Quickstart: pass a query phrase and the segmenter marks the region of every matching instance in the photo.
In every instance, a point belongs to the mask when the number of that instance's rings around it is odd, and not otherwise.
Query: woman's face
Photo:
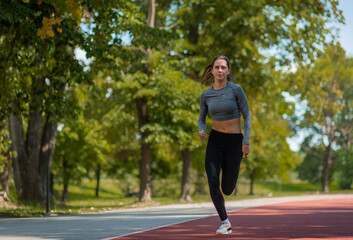
[[[220,80],[225,80],[227,79],[227,75],[230,73],[230,69],[228,69],[227,61],[223,59],[219,59],[215,61],[212,69],[212,73],[214,77],[215,81]]]

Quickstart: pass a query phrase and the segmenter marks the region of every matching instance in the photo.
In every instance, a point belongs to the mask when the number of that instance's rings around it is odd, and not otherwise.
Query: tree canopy
[[[193,168],[201,177],[204,145],[197,137],[197,123],[200,93],[208,86],[200,86],[200,78],[204,69],[217,54],[226,55],[230,60],[232,73],[247,95],[253,119],[251,138],[252,153],[250,158],[243,162],[243,171],[252,181],[272,177],[289,179],[289,172],[298,164],[298,157],[290,150],[286,139],[291,136],[289,115],[294,114],[294,105],[285,101],[282,91],[299,94],[311,104],[305,118],[313,126],[327,126],[327,119],[342,127],[334,136],[337,144],[350,143],[350,93],[343,90],[351,85],[348,70],[339,70],[345,77],[344,88],[331,79],[338,67],[328,60],[333,55],[334,61],[343,63],[345,58],[339,47],[328,48],[325,56],[321,51],[330,39],[336,39],[327,24],[333,21],[344,22],[337,0],[293,0],[289,1],[225,0],[208,1],[202,0],[171,1],[161,0],[138,1],[116,0],[87,0],[83,1],[67,0],[6,0],[0,2],[0,84],[0,120],[7,119],[13,149],[18,154],[12,156],[12,167],[16,188],[24,201],[43,201],[45,167],[53,165],[52,172],[57,181],[67,182],[93,176],[91,172],[101,168],[106,175],[120,179],[139,179],[139,197],[141,201],[151,201],[153,178],[166,178],[183,168],[182,192],[188,192],[189,169]],[[307,66],[296,73],[299,81],[288,83],[283,69],[294,64]],[[84,52],[87,61],[79,60],[76,54],[78,49]],[[320,102],[313,98],[312,92],[320,97]],[[126,193],[134,191],[125,186]]]

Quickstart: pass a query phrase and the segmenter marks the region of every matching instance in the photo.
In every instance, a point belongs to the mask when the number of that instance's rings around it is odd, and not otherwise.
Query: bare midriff
[[[234,119],[227,120],[221,121],[213,121],[212,125],[212,129],[219,132],[226,133],[242,133],[241,124],[240,118],[236,118]]]

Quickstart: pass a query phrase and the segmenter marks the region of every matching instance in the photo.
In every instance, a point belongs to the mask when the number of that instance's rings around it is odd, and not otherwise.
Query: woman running
[[[213,59],[211,64],[207,66],[202,77],[202,83],[211,80],[215,82],[208,89],[202,92],[200,100],[200,111],[198,123],[199,133],[200,140],[206,140],[206,118],[209,111],[212,117],[212,129],[209,136],[206,152],[205,165],[211,198],[222,222],[215,234],[228,234],[232,232],[231,225],[226,212],[224,198],[222,194],[229,195],[234,191],[238,177],[241,161],[244,153],[246,158],[250,152],[249,142],[251,125],[251,117],[247,99],[243,90],[240,85],[227,81],[234,78],[230,73],[231,69],[230,62],[226,56],[218,56]],[[242,133],[241,122],[240,118],[242,114],[244,121],[244,136]],[[221,190],[220,187],[220,173],[222,169],[222,173]]]

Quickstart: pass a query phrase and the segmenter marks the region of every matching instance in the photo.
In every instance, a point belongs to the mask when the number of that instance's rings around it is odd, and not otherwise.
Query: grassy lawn
[[[124,197],[119,187],[119,181],[108,179],[101,180],[101,188],[98,199],[95,195],[95,182],[86,180],[79,185],[69,185],[69,201],[64,205],[60,204],[60,196],[56,196],[51,203],[50,210],[50,214],[71,214],[88,213],[126,208],[142,207],[147,205],[138,203],[138,197]],[[309,194],[317,194],[320,190],[320,186],[307,183],[279,183],[271,181],[263,182],[256,182],[254,185],[254,194],[249,196],[249,183],[245,181],[239,180],[236,194],[225,197],[226,201],[233,200],[252,199],[266,197],[272,197],[289,196]],[[47,215],[45,206],[23,205],[20,204],[12,208],[4,208],[0,209],[0,217],[41,216]],[[153,196],[153,200],[149,205],[161,205],[178,203],[178,193],[167,196]],[[208,194],[196,195],[192,196],[194,203],[199,202],[207,202],[211,201]],[[341,191],[334,185],[330,185],[330,194],[345,193],[353,193],[353,190],[349,191]],[[56,195],[59,195],[62,188],[60,185],[55,185]]]

